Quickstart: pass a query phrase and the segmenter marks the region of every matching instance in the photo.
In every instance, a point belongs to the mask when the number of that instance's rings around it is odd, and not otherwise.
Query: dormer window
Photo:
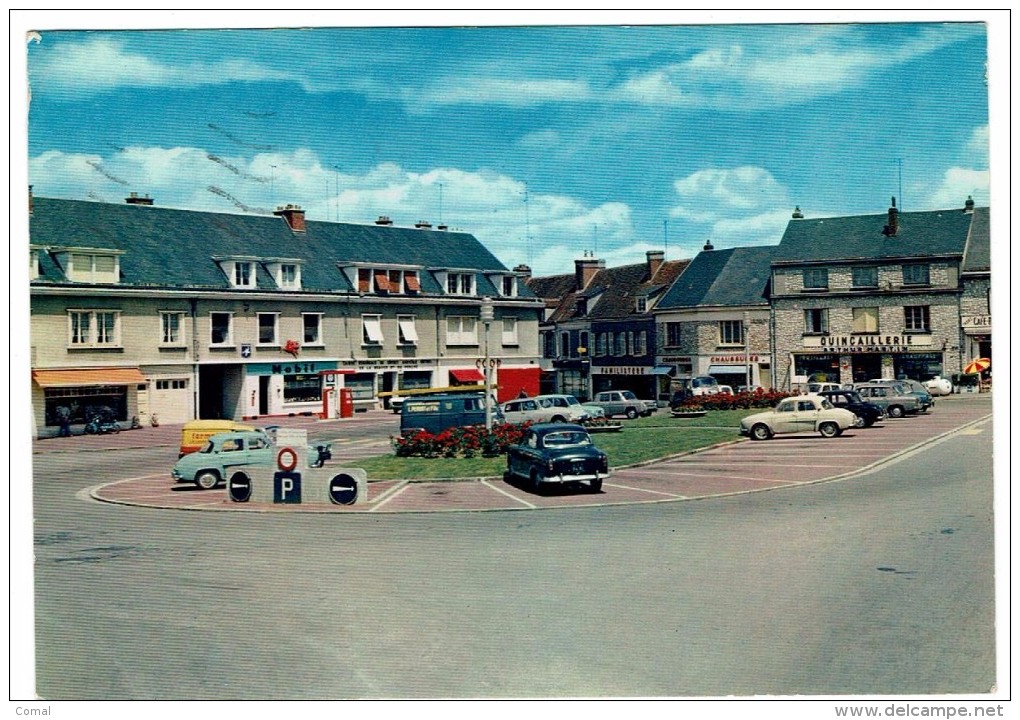
[[[448,295],[475,295],[475,277],[473,273],[450,272],[447,276],[446,286]]]
[[[276,280],[278,286],[283,289],[300,289],[301,285],[301,279],[300,266],[296,263],[279,263],[277,267]]]
[[[648,308],[647,296],[639,296],[635,298],[635,311],[638,313],[645,313]]]
[[[41,274],[39,251],[34,249],[30,251],[30,262],[29,266],[30,276],[30,280],[34,280],[39,278]]]
[[[250,288],[255,286],[255,274],[252,262],[240,261],[234,262],[233,285],[236,287]]]
[[[73,282],[78,282],[98,284],[117,283],[120,277],[119,258],[119,253],[111,251],[95,251],[69,250],[61,256],[64,262],[67,277]]]
[[[409,270],[390,267],[349,267],[344,269],[345,273],[355,285],[359,293],[402,294],[420,292],[420,285],[417,270]]]
[[[502,296],[509,297],[513,297],[517,295],[517,285],[516,278],[511,275],[506,275],[501,277],[500,291]]]

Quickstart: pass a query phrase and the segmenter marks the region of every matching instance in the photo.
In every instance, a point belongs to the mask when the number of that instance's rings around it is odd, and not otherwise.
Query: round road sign
[[[348,505],[354,504],[357,500],[358,488],[356,480],[348,474],[340,473],[331,479],[329,485],[329,493],[331,501],[335,504]]]
[[[284,447],[279,452],[277,456],[277,463],[279,468],[286,472],[292,471],[296,467],[298,460],[297,452],[289,447]]]
[[[228,491],[230,499],[235,502],[246,502],[250,499],[252,491],[252,482],[250,477],[244,472],[238,471],[231,476],[228,483]]]

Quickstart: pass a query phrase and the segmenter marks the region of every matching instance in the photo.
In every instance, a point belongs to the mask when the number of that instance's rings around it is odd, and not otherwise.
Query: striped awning
[[[147,381],[137,367],[130,368],[96,368],[82,369],[32,370],[32,378],[41,387],[72,387],[79,386],[143,384]]]

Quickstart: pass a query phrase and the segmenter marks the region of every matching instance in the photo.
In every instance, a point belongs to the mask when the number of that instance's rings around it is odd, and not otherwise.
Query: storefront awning
[[[101,368],[79,369],[43,370],[32,370],[32,379],[41,387],[68,387],[83,386],[144,384],[146,380],[137,367],[133,368]]]
[[[450,375],[459,382],[470,383],[480,383],[485,381],[484,375],[477,369],[472,368],[470,369],[450,369]]]
[[[708,375],[725,374],[746,374],[747,370],[747,366],[743,365],[710,365],[708,369]]]
[[[650,374],[658,375],[662,375],[675,376],[675,367],[667,365],[658,365],[653,367]]]

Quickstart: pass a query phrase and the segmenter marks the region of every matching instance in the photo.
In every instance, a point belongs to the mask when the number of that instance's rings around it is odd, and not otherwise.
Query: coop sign
[[[877,353],[902,352],[911,350],[915,348],[928,346],[932,345],[932,336],[911,334],[893,335],[870,334],[866,335],[851,334],[849,335],[829,335],[804,338],[804,347],[816,347],[828,350],[836,350],[846,353],[865,353],[870,352]]]

